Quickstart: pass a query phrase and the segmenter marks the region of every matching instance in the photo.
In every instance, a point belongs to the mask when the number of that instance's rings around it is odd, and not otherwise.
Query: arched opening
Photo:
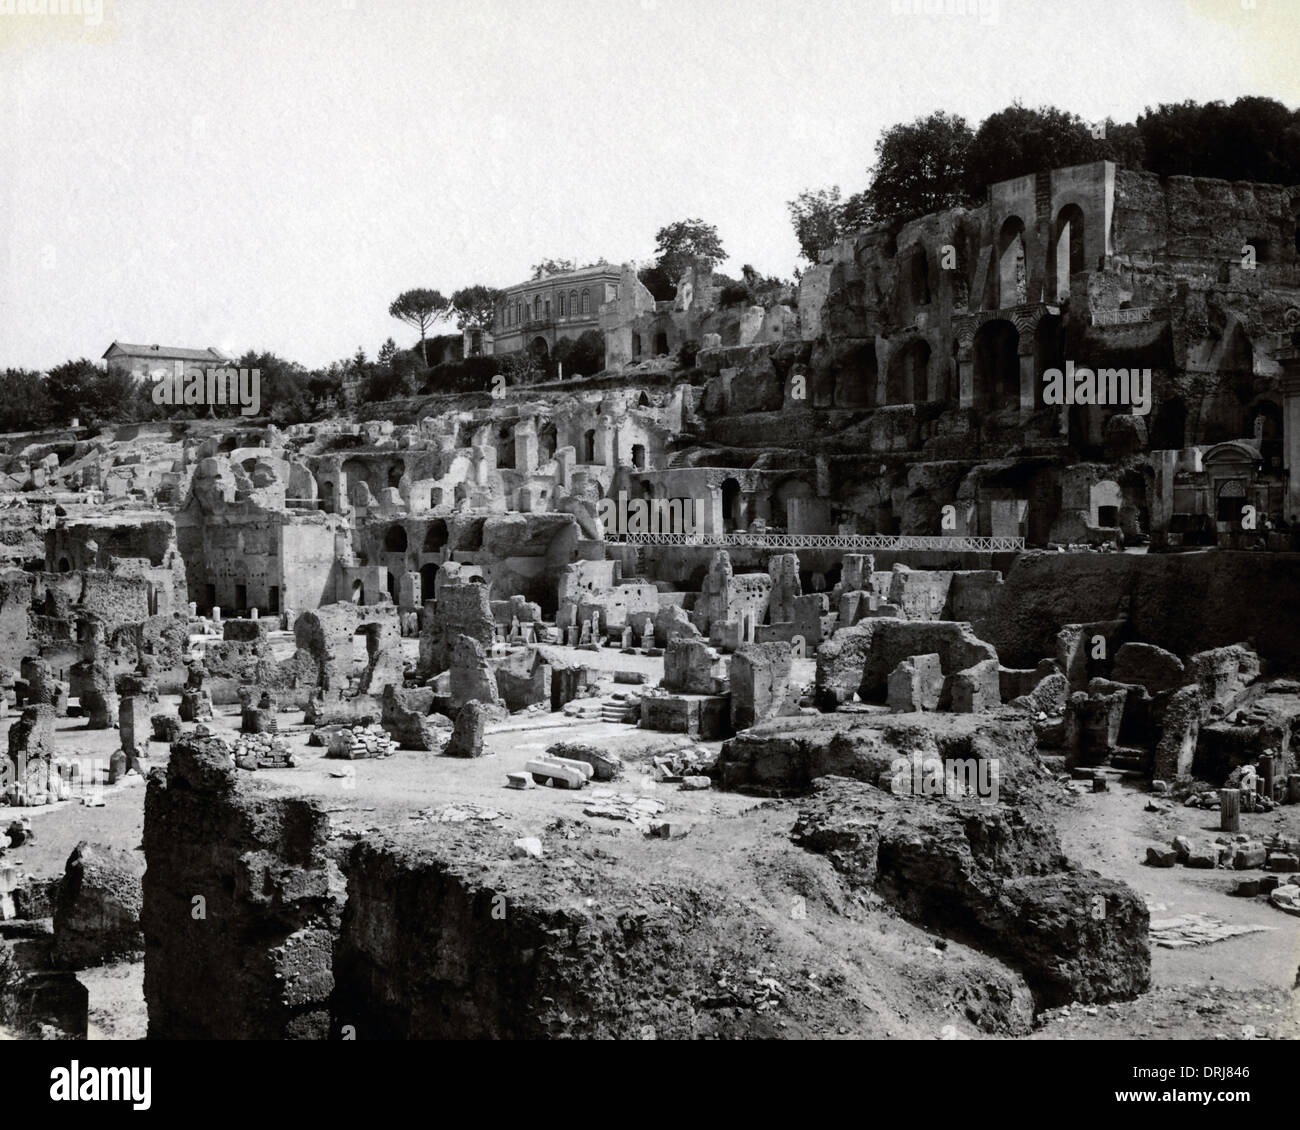
[[[538,429],[538,459],[539,465],[546,463],[554,458],[557,447],[557,429],[553,423],[547,422]]]
[[[420,567],[422,602],[428,602],[436,599],[436,583],[439,570],[438,564],[428,563]]]
[[[1045,385],[1043,376],[1046,371],[1053,368],[1064,371],[1064,326],[1060,315],[1044,315],[1040,320],[1035,330],[1034,397],[1035,410],[1046,407],[1044,400]]]
[[[592,464],[596,462],[596,434],[594,429],[589,429],[584,433],[583,440],[583,457],[581,461],[586,464]]]
[[[741,484],[733,478],[728,478],[722,483],[721,493],[723,532],[729,533],[735,530],[740,516],[741,504]]]
[[[394,604],[398,603],[398,581],[396,575],[391,571],[387,571],[387,590],[391,600]]]
[[[393,463],[388,466],[387,471],[387,485],[391,488],[398,489],[400,485],[405,470],[403,465],[399,463]]]
[[[334,482],[327,480],[320,485],[320,496],[321,508],[327,513],[332,513],[336,512],[336,487]]]
[[[1162,403],[1156,411],[1150,434],[1150,442],[1152,450],[1177,450],[1186,446],[1186,431],[1187,409],[1185,401],[1180,397],[1175,397]]]
[[[351,591],[351,601],[355,604],[365,604],[364,584],[360,579],[356,579],[352,582]]]
[[[973,402],[975,407],[995,411],[1017,407],[1019,403],[1019,334],[1013,323],[1004,319],[994,319],[983,324],[975,334],[974,343]]]
[[[897,351],[890,360],[887,376],[887,404],[906,404],[925,400],[927,396],[927,375],[931,348],[924,339],[915,339]]]
[[[549,345],[544,337],[538,336],[532,340],[529,347],[536,360],[542,364],[549,358]]]
[[[847,409],[858,409],[876,407],[877,401],[878,366],[875,341],[866,341],[855,347],[844,357],[835,375],[834,394],[834,406]]]
[[[1250,433],[1256,447],[1260,450],[1264,471],[1279,473],[1283,470],[1283,436],[1282,411],[1278,404],[1269,400],[1261,400],[1253,407],[1250,425]]]
[[[634,468],[640,470],[644,470],[646,466],[646,451],[644,445],[638,444],[632,445],[632,463]]]
[[[71,564],[68,558],[65,556],[59,558],[57,565],[57,571],[61,573],[66,573],[71,571]]]
[[[386,552],[405,552],[408,545],[406,530],[399,523],[389,527],[384,536],[384,548]]]
[[[454,504],[458,506],[463,503],[467,502],[469,498],[469,488],[466,483],[462,482],[455,485],[453,493],[454,499]]]
[[[1062,208],[1055,223],[1053,239],[1049,247],[1051,262],[1049,266],[1049,277],[1054,278],[1056,299],[1063,299],[1070,295],[1070,277],[1086,269],[1084,250],[1084,214],[1077,204],[1069,204]]]
[[[515,447],[512,427],[508,426],[503,426],[497,429],[494,445],[497,453],[496,462],[498,469],[515,469]]]
[[[642,355],[642,341],[640,333],[633,333],[631,342],[632,350],[632,356],[634,360],[639,360]]]
[[[666,356],[669,352],[668,338],[665,332],[659,332],[654,335],[654,342],[653,351],[655,356]]]
[[[920,307],[928,306],[931,301],[928,276],[928,262],[924,246],[916,244],[904,254],[902,274],[906,307],[905,314],[910,314]]]
[[[446,544],[448,539],[448,530],[446,522],[441,519],[435,519],[428,524],[422,546],[422,553],[440,553]]]
[[[1026,260],[1024,240],[1024,223],[1019,217],[1011,216],[1003,223],[998,240],[998,278],[999,282],[998,307],[1003,308],[1025,304],[1027,300]]]

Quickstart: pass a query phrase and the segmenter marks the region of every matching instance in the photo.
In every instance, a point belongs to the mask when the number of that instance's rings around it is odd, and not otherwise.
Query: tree
[[[489,331],[495,320],[496,310],[504,295],[503,291],[479,283],[456,291],[451,298],[451,309],[455,313],[457,328],[463,331],[470,330]]]
[[[429,328],[438,321],[446,317],[450,306],[449,302],[439,291],[430,289],[413,289],[402,293],[389,307],[389,315],[419,329],[422,359],[427,367],[426,335]]]
[[[605,360],[605,344],[603,334],[593,330],[587,330],[575,339],[562,339],[557,342],[552,353],[552,359],[562,370],[565,376],[589,376],[603,371]]]
[[[912,122],[893,126],[878,139],[875,147],[876,162],[870,171],[870,182],[861,199],[854,202],[853,215],[856,224],[909,219],[964,203],[967,198],[966,186],[967,154],[972,141],[971,130],[962,117],[939,111]]]
[[[48,392],[47,382],[42,374],[36,371],[9,368],[0,375],[0,432],[8,432],[38,430],[49,426],[54,421],[53,408]]]
[[[249,350],[236,361],[239,368],[258,371],[260,395],[260,415],[269,416],[277,423],[297,423],[311,418],[311,398],[308,385],[308,375],[303,366],[267,351],[259,352]],[[229,406],[226,414],[238,414],[238,406]]]
[[[576,261],[571,259],[564,259],[558,260],[549,258],[531,267],[531,281],[538,281],[551,275],[567,273],[576,269]]]
[[[707,271],[727,258],[716,227],[699,219],[688,219],[663,226],[656,234],[657,267],[675,284],[685,271],[696,265]]]
[[[380,348],[378,352],[378,363],[383,366],[391,367],[394,359],[398,352],[398,348],[393,338],[389,337]]]
[[[844,207],[838,185],[816,190],[803,190],[795,200],[786,202],[803,258],[813,265],[817,262],[821,252],[832,246],[843,234]]]
[[[46,380],[46,387],[51,407],[53,420],[65,425],[73,418],[96,419],[97,399],[97,388],[102,372],[94,361],[83,358],[79,360],[70,360],[49,370]]]
[[[1090,127],[1079,116],[1050,106],[1029,109],[1018,102],[984,119],[971,142],[966,158],[967,188],[972,199],[981,197],[989,185],[1028,174],[1095,161],[1103,157],[1104,150],[1099,138],[1094,138]]]

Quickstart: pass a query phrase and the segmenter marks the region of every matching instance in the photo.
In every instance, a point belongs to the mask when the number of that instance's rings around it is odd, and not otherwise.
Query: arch
[[[646,450],[644,445],[640,444],[633,444],[631,454],[632,464],[635,469],[644,470],[646,466]]]
[[[359,578],[352,581],[350,597],[353,604],[365,604],[365,594],[363,582]]]
[[[581,293],[581,312],[583,317],[590,317],[590,293],[589,289],[584,288]]]
[[[1070,292],[1070,277],[1086,269],[1084,237],[1084,213],[1078,205],[1072,203],[1064,206],[1058,214],[1053,230],[1053,236],[1049,244],[1049,277],[1055,280],[1055,295],[1058,300],[1068,297]]]
[[[539,295],[534,295],[532,302],[532,310],[533,320],[540,320],[541,316],[541,299]]]
[[[57,571],[61,573],[66,573],[71,571],[71,564],[68,557],[64,556],[59,558],[57,565]]]
[[[435,599],[437,578],[440,567],[434,563],[427,563],[420,568],[422,602],[427,602]]]
[[[384,551],[389,552],[405,552],[408,545],[407,532],[401,524],[394,524],[388,528],[384,536]]]
[[[515,469],[515,446],[512,428],[508,425],[503,425],[497,429],[495,440],[495,446],[497,454],[497,468],[502,469]]]
[[[1010,216],[1004,221],[998,237],[998,307],[1003,309],[1027,303],[1027,264],[1024,240],[1024,222],[1017,216]]]
[[[1186,446],[1186,432],[1187,408],[1185,400],[1181,397],[1174,397],[1162,403],[1156,411],[1150,434],[1150,442],[1152,450],[1177,450]]]
[[[802,499],[814,497],[814,492],[811,486],[802,480],[790,478],[780,483],[773,489],[769,499],[769,510],[771,524],[778,529],[789,530],[790,525],[789,502],[793,499]]]
[[[667,355],[669,352],[668,337],[665,332],[659,332],[654,335],[653,354],[655,356]]]
[[[387,590],[391,600],[394,604],[398,603],[398,581],[396,575],[391,571],[387,571]]]
[[[399,488],[403,477],[405,473],[405,466],[401,463],[390,463],[387,468],[386,475],[388,486],[395,489]]]
[[[448,529],[446,521],[442,519],[435,519],[428,524],[422,546],[422,553],[440,553],[448,541]]]
[[[878,359],[874,340],[867,340],[859,343],[844,356],[835,372],[833,398],[835,407],[849,409],[876,408],[878,396]]]
[[[596,433],[594,429],[589,429],[584,432],[583,439],[583,458],[581,462],[591,464],[596,462]]]
[[[569,292],[569,305],[570,317],[577,317],[579,312],[579,297],[576,289]]]
[[[1064,370],[1064,326],[1061,316],[1048,314],[1041,317],[1035,329],[1034,346],[1034,410],[1048,407],[1044,400],[1045,383],[1042,375],[1049,369],[1054,368]]]
[[[553,422],[548,421],[539,428],[537,433],[538,441],[537,446],[539,466],[553,459],[557,448],[557,429]]]
[[[1249,434],[1253,437],[1254,445],[1259,449],[1264,470],[1279,473],[1283,470],[1283,415],[1281,407],[1273,400],[1261,399],[1250,408]]]
[[[535,357],[541,362],[545,362],[549,356],[549,346],[546,338],[539,335],[532,340],[530,344],[530,349]]]
[[[336,512],[336,486],[334,482],[329,479],[320,484],[320,503],[322,510],[328,513],[332,513]]]
[[[912,403],[927,399],[927,376],[931,351],[930,345],[925,339],[917,338],[907,343],[891,357],[887,374],[886,403],[890,405]]]
[[[1019,334],[1014,324],[1006,319],[994,319],[984,323],[975,334],[973,349],[973,407],[996,411],[1019,406]]]
[[[928,306],[931,302],[928,274],[928,259],[924,246],[918,242],[905,252],[902,257],[902,274],[906,307],[909,312],[923,306]]]
[[[733,532],[740,520],[742,505],[741,497],[742,491],[741,485],[737,479],[728,477],[721,485],[721,505],[723,528],[723,532]]]

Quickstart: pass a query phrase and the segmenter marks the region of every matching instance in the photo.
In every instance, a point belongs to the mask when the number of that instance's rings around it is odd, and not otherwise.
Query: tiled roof
[[[106,360],[110,355],[146,359],[154,359],[158,358],[213,362],[223,362],[229,360],[225,355],[215,348],[196,349],[156,345],[143,345],[114,342],[102,357]]]

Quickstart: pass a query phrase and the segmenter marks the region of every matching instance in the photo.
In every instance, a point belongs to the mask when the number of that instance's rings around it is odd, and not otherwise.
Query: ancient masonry
[[[844,1032],[915,1036],[920,1016],[980,1033],[1024,1036],[1050,1008],[1133,1000],[1151,988],[1151,945],[1176,944],[1132,886],[1067,858],[1056,824],[1073,804],[1138,803],[1198,815],[1200,833],[1149,844],[1146,866],[1224,869],[1268,926],[1300,912],[1300,188],[1156,177],[1101,162],[994,184],[986,204],[862,231],[826,252],[784,304],[728,307],[706,271],[687,272],[672,302],[655,302],[630,268],[603,270],[579,309],[606,339],[606,371],[595,377],[405,403],[390,418],[277,426],[206,420],[8,437],[0,525],[0,681],[9,755],[0,762],[10,861],[41,831],[29,808],[144,804],[144,844],[79,842],[62,875],[33,874],[0,856],[0,944],[21,974],[0,988],[2,1022],[84,1034],[87,1004],[75,970],[140,956],[151,1037],[304,1038],[806,1035],[828,1008],[759,965],[836,977]],[[755,958],[759,860],[795,910],[762,919],[770,948]],[[905,980],[911,943],[947,954],[937,996]],[[838,954],[862,948],[874,973],[845,978]],[[910,986],[881,995],[874,977]]]

